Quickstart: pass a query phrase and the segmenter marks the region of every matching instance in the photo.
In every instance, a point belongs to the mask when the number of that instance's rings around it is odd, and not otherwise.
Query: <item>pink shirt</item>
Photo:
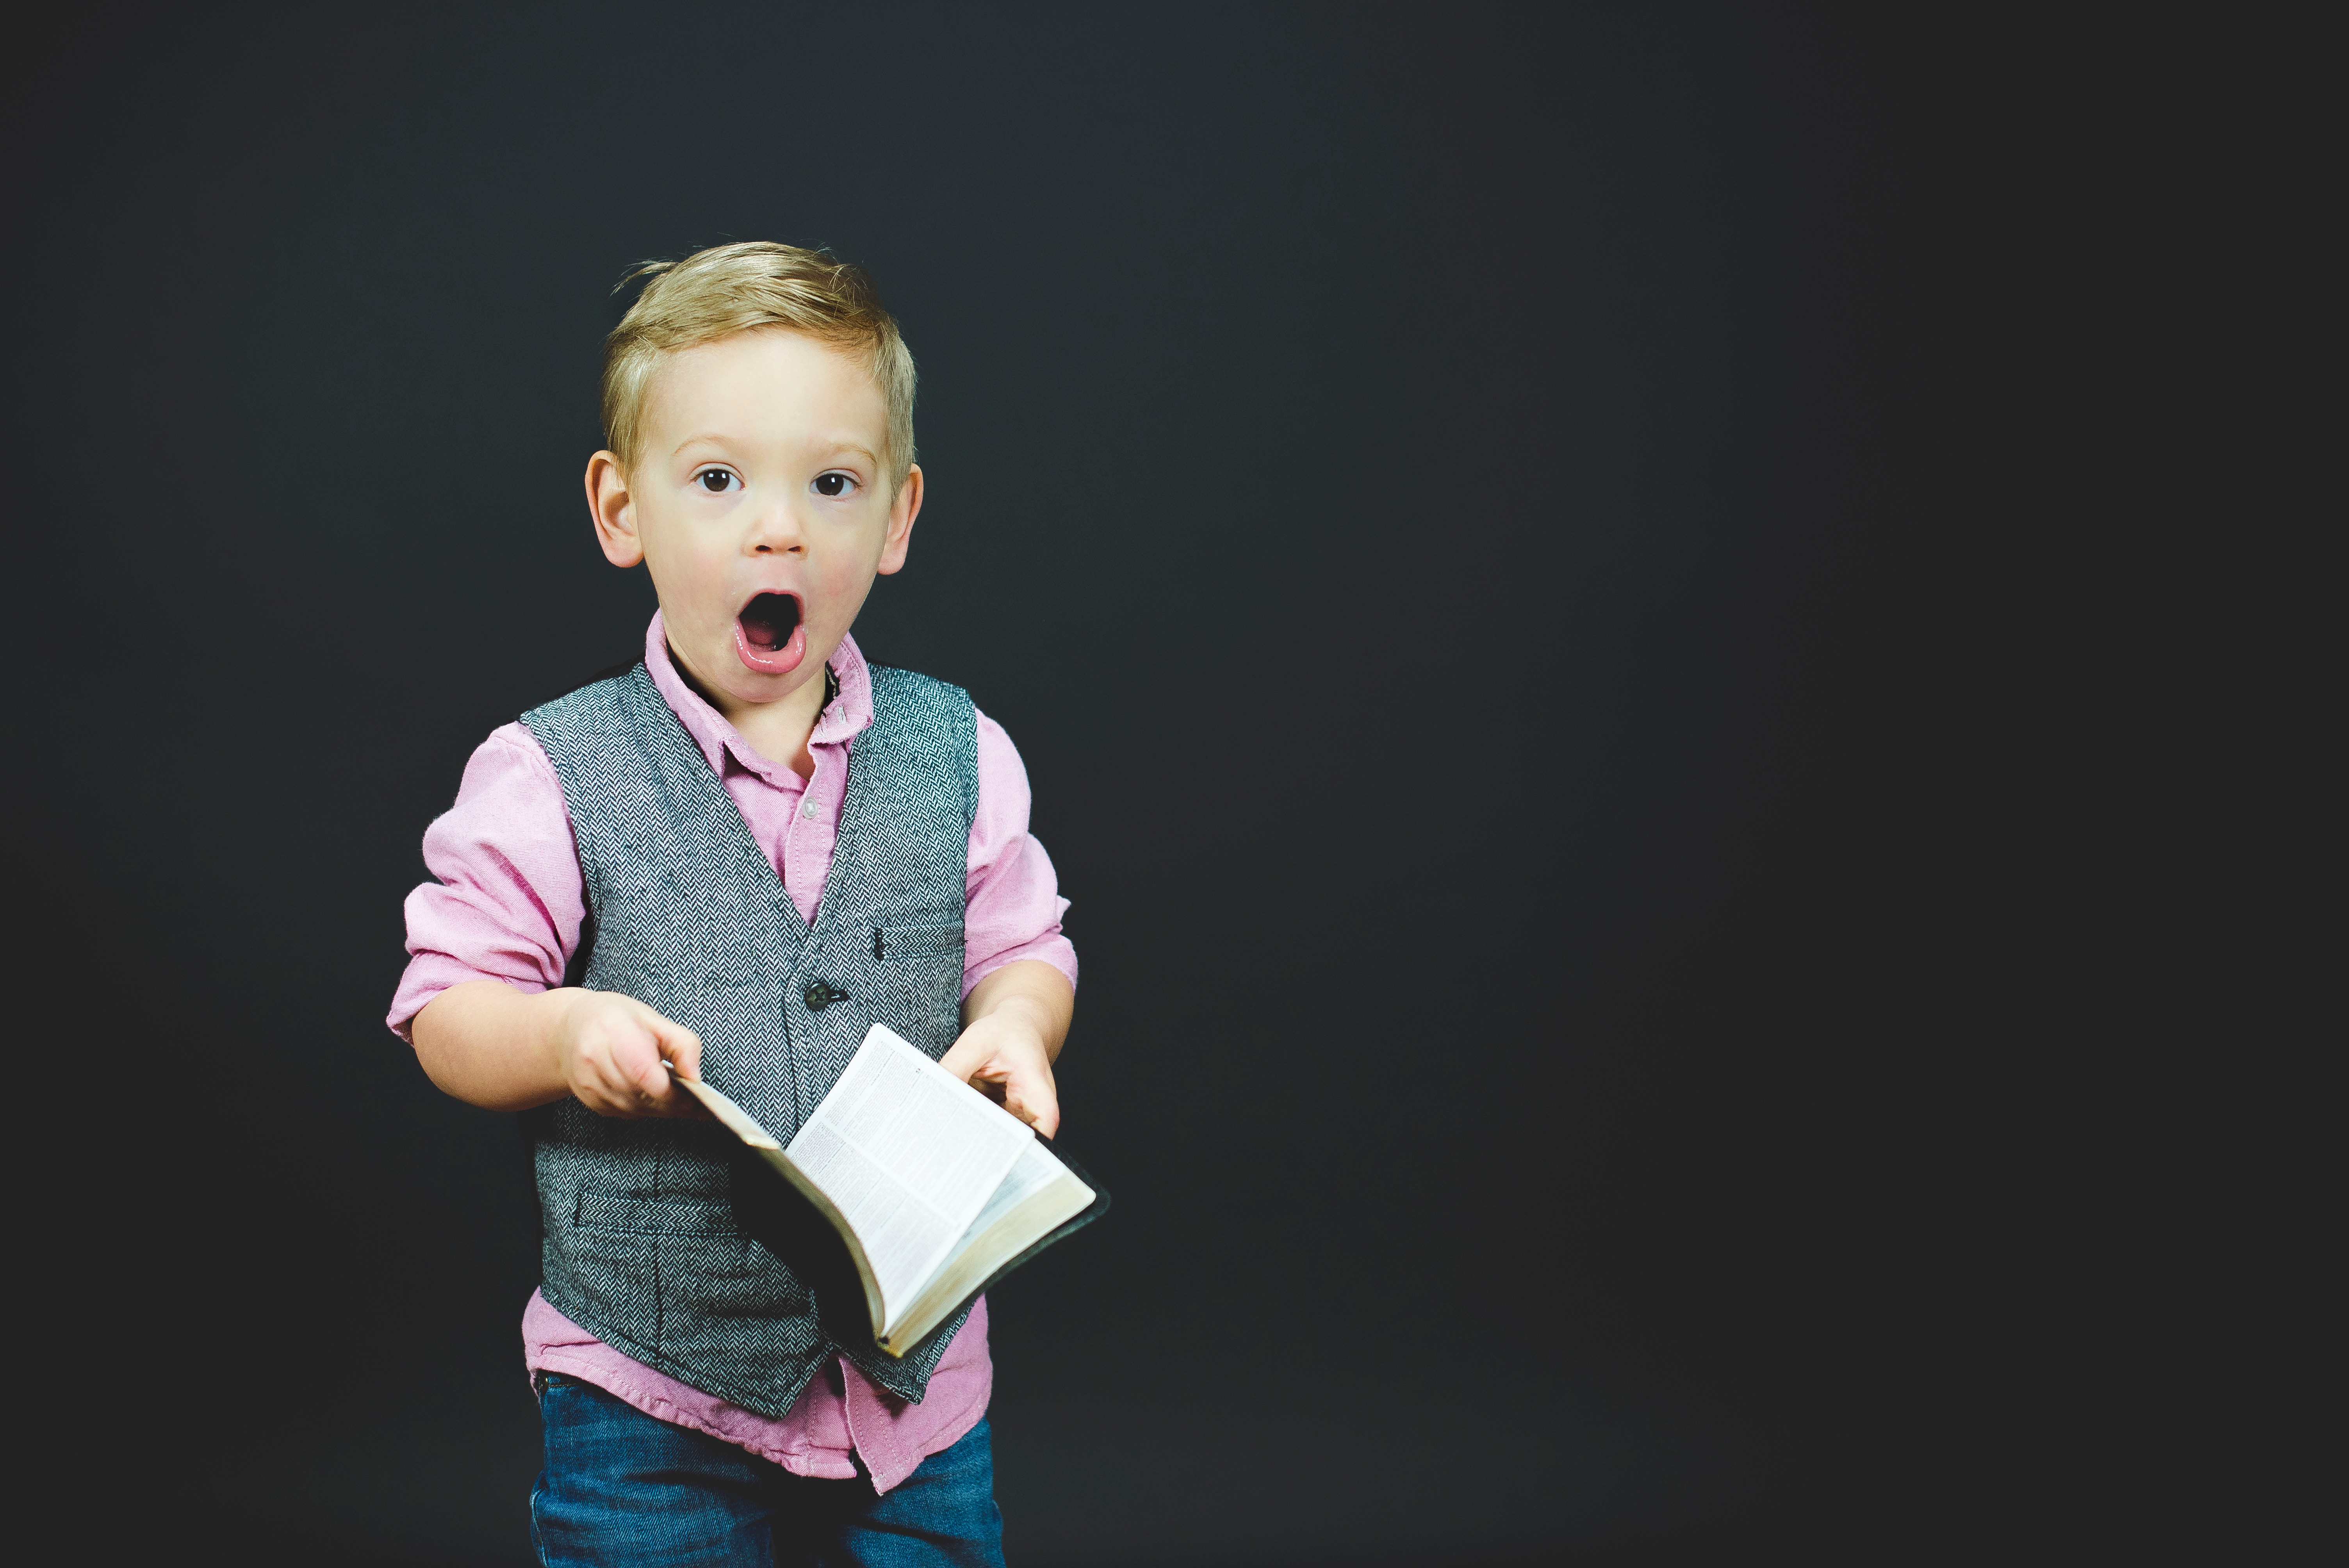
[[[585,911],[584,884],[560,782],[534,738],[518,722],[496,729],[469,760],[455,806],[427,829],[423,855],[436,881],[418,886],[406,902],[409,961],[387,1020],[406,1039],[415,1015],[446,988],[488,977],[535,993],[559,985],[578,941]],[[602,1344],[533,1292],[523,1319],[527,1366],[590,1381],[650,1415],[740,1445],[802,1476],[852,1479],[857,1456],[884,1492],[978,1424],[992,1390],[984,1299],[947,1349],[917,1407],[885,1394],[844,1358],[824,1370],[782,1418],[768,1418],[688,1387]],[[808,744],[814,769],[809,779],[761,756],[675,672],[657,613],[647,629],[645,659],[653,681],[722,781],[803,918],[812,921],[833,853],[854,738],[872,722],[870,675],[854,639],[845,637],[830,662],[840,692],[820,715]],[[967,861],[964,994],[991,972],[1019,959],[1041,959],[1076,982],[1076,954],[1060,927],[1066,905],[1046,851],[1028,831],[1030,793],[1020,758],[1001,727],[982,714],[978,717],[978,799]]]

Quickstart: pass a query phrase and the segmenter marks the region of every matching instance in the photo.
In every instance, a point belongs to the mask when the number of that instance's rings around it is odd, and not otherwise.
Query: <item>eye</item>
[[[853,475],[838,471],[830,471],[818,476],[812,482],[812,487],[818,494],[830,498],[836,498],[848,494],[856,487],[858,482]]]
[[[730,470],[713,467],[698,471],[692,480],[710,493],[723,493],[739,485],[739,480]]]

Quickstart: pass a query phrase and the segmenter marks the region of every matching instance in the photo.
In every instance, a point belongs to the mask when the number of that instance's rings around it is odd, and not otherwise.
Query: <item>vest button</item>
[[[832,986],[828,982],[818,980],[808,984],[802,994],[804,1005],[811,1012],[820,1012],[835,1002],[850,999],[849,995]]]

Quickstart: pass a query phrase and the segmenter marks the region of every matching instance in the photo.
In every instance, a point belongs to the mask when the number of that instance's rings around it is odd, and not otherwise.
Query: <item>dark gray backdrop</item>
[[[741,237],[827,244],[874,269],[918,357],[927,501],[908,572],[880,585],[857,634],[874,655],[964,683],[1022,748],[1085,973],[1062,1082],[1071,1134],[1119,1197],[1114,1218],[998,1292],[996,1427],[1010,1546],[1020,1563],[1729,1561],[1764,1545],[1832,1558],[1949,1539],[1915,1500],[1940,1483],[1967,1352],[1918,1266],[1917,1079],[1947,1024],[1918,981],[1953,833],[1915,742],[1932,484],[1902,441],[1919,398],[1916,95],[1939,86],[1904,41],[1824,14],[1742,7],[629,8],[575,5],[70,17],[28,38],[8,108],[19,740],[12,781],[34,943],[16,950],[44,1056],[96,1065],[120,1119],[59,1119],[35,1230],[78,1283],[54,1315],[61,1476],[99,1517],[265,1559],[518,1563],[536,1434],[515,1329],[535,1268],[528,1179],[511,1122],[439,1098],[383,1027],[420,833],[488,729],[634,648],[652,596],[594,550],[579,493],[613,282],[629,263]]]

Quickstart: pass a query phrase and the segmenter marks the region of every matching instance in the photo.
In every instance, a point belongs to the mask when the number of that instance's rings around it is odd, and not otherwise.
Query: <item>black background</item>
[[[151,1540],[233,1542],[250,1560],[522,1563],[536,1432],[515,1327],[536,1271],[528,1174],[510,1121],[440,1099],[383,1026],[421,833],[488,729],[636,648],[652,594],[595,551],[579,490],[614,282],[629,263],[742,237],[824,244],[874,270],[919,360],[926,502],[907,573],[880,584],[857,632],[871,655],[965,684],[1021,747],[1084,966],[1063,1106],[1117,1212],[996,1293],[997,1455],[1011,1555],[1025,1563],[1742,1561],[1764,1546],[1826,1559],[1926,1561],[1982,1523],[2020,1431],[1972,1452],[1993,1333],[1943,1186],[1918,1177],[1965,1079],[1950,944],[1981,887],[1939,629],[1965,573],[1934,421],[1971,393],[1952,369],[1985,316],[1956,218],[1995,112],[1943,122],[1963,29],[1876,31],[1847,15],[1769,7],[644,8],[572,6],[80,15],[24,38],[8,97],[17,838],[30,1031],[122,1109],[110,1128],[67,1118],[31,1224],[83,1283],[33,1369],[58,1378],[57,1458]]]

